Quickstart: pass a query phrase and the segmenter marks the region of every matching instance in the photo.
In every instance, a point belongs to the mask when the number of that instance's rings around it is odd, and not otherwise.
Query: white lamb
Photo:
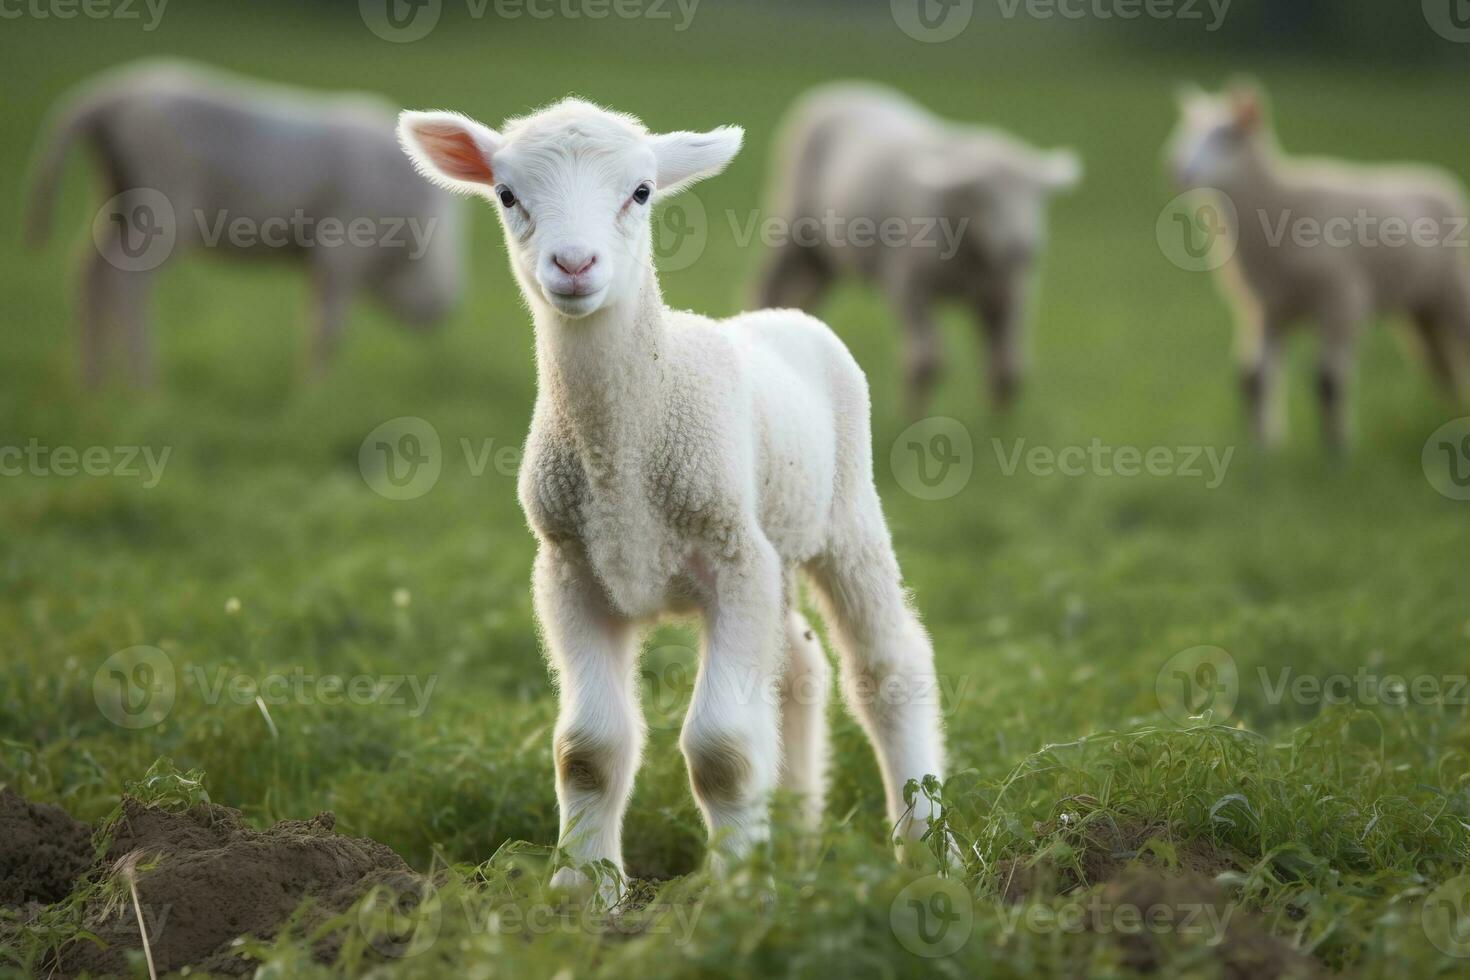
[[[585,882],[579,867],[606,860],[621,870],[621,824],[645,734],[634,679],[639,627],[663,613],[702,613],[706,642],[681,744],[719,868],[768,835],[768,796],[780,785],[798,793],[810,820],[820,815],[824,788],[828,667],[797,605],[798,569],[810,573],[841,651],[845,692],[877,751],[889,813],[901,841],[913,841],[929,826],[927,802],[906,813],[904,784],[944,770],[931,645],[905,596],[873,479],[866,380],[845,347],[824,324],[797,311],[764,311],[721,322],[665,307],[651,260],[649,203],[722,170],[742,145],[740,128],[652,135],[634,118],[570,99],[494,130],[454,112],[404,112],[398,129],[406,151],[430,180],[498,202],[514,273],[534,317],[539,391],[520,478],[520,500],[540,546],[533,578],[535,604],[561,694],[554,744],[562,846],[570,861],[553,879],[561,887]]]
[[[943,366],[935,308],[948,300],[964,305],[983,332],[991,399],[998,411],[1008,409],[1019,391],[1023,368],[1023,336],[1028,285],[1045,244],[1047,204],[1052,196],[1075,187],[1081,178],[1081,161],[1069,150],[1039,151],[998,130],[946,121],[896,91],[875,84],[845,82],[822,86],[805,95],[790,113],[777,143],[770,208],[793,229],[768,262],[758,296],[763,305],[797,306],[812,311],[839,276],[852,275],[883,289],[904,331],[907,408],[911,417],[921,417]],[[842,233],[812,233],[813,228],[835,227]]]
[[[1319,338],[1318,389],[1325,438],[1330,447],[1343,448],[1349,436],[1347,391],[1361,331],[1377,315],[1406,313],[1414,319],[1434,373],[1447,392],[1459,394],[1458,361],[1470,338],[1470,263],[1466,262],[1467,208],[1463,188],[1446,172],[1426,166],[1360,167],[1334,161],[1293,159],[1281,152],[1267,117],[1263,97],[1255,87],[1241,86],[1221,97],[1187,89],[1180,97],[1181,120],[1166,152],[1176,180],[1184,187],[1212,189],[1228,199],[1219,231],[1233,235],[1235,253],[1222,269],[1225,288],[1238,313],[1238,344],[1244,363],[1243,388],[1255,436],[1267,446],[1280,440],[1285,409],[1277,394],[1286,332],[1301,320],[1314,320]]]
[[[376,97],[352,93],[324,95],[262,83],[176,60],[131,64],[85,83],[56,110],[37,162],[28,231],[33,241],[43,240],[67,150],[77,140],[92,149],[109,195],[119,195],[119,206],[105,218],[122,219],[83,256],[78,346],[85,382],[100,382],[113,331],[121,330],[135,383],[149,384],[153,371],[145,305],[157,267],[185,250],[200,248],[231,258],[276,256],[301,262],[310,269],[316,299],[312,365],[322,371],[336,347],[352,298],[366,290],[409,323],[428,325],[443,319],[458,301],[462,283],[461,202],[416,178],[394,140],[394,108]]]

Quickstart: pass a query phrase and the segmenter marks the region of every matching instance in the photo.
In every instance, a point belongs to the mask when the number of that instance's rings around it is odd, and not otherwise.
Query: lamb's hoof
[[[552,890],[564,892],[580,900],[590,900],[596,905],[604,910],[612,908],[618,904],[622,893],[622,876],[610,872],[598,875],[595,882],[589,875],[574,867],[562,867],[553,874],[549,885]]]

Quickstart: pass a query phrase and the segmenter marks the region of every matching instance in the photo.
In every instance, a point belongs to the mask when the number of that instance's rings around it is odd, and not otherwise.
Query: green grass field
[[[0,446],[167,448],[163,478],[28,475],[0,479],[0,783],[94,821],[161,756],[206,773],[209,795],[259,825],[334,810],[340,832],[386,842],[421,870],[448,867],[438,939],[421,955],[376,964],[385,976],[944,975],[1270,975],[1266,968],[1360,976],[1466,974],[1420,914],[1430,893],[1470,871],[1470,607],[1466,607],[1467,506],[1437,494],[1420,463],[1426,437],[1461,412],[1437,398],[1397,329],[1379,329],[1363,348],[1356,453],[1334,462],[1317,445],[1308,345],[1293,347],[1291,443],[1271,458],[1251,451],[1236,399],[1229,316],[1208,276],[1175,269],[1155,242],[1155,220],[1172,194],[1159,168],[1177,82],[1252,70],[1268,85],[1287,149],[1368,159],[1418,157],[1470,174],[1463,77],[1443,69],[1238,61],[1222,55],[1098,47],[1075,25],[975,25],[962,43],[921,46],[896,31],[883,10],[847,19],[705,4],[686,32],[663,22],[454,20],[418,44],[385,44],[355,14],[177,4],[152,33],[123,21],[7,20],[0,33],[10,84],[0,123],[0,291]],[[763,252],[738,245],[728,218],[760,206],[771,133],[791,98],[831,77],[879,77],[951,116],[990,120],[1043,145],[1074,145],[1088,165],[1082,191],[1058,202],[1031,335],[1031,381],[1017,413],[997,421],[979,398],[975,334],[959,315],[945,322],[950,368],[933,411],[962,421],[973,441],[973,474],[959,494],[932,502],[907,492],[888,460],[901,431],[897,331],[879,296],[849,284],[823,312],[871,375],[878,480],[908,582],[936,643],[951,755],[947,821],[968,862],[947,887],[893,862],[875,764],[860,730],[834,699],[834,774],[820,846],[801,846],[783,818],[772,851],[727,881],[703,875],[704,836],[675,740],[695,656],[693,630],[672,625],[651,636],[645,661],[652,734],[625,830],[627,864],[652,912],[619,930],[542,893],[557,825],[550,749],[554,707],[527,596],[533,544],[515,501],[514,452],[479,473],[461,451],[520,447],[534,398],[531,336],[489,207],[475,206],[468,301],[441,332],[417,337],[365,303],[354,312],[343,355],[325,382],[302,381],[306,286],[297,269],[188,260],[167,272],[153,306],[162,380],[151,394],[80,389],[71,330],[71,273],[98,200],[76,153],[50,245],[31,252],[18,243],[24,171],[46,108],[72,83],[115,62],[167,52],[313,88],[372,88],[407,106],[459,108],[490,122],[573,92],[637,113],[658,130],[744,124],[748,146],[729,171],[697,191],[710,222],[702,256],[662,280],[670,304],[722,315],[739,311]],[[1121,929],[1064,927],[1022,912],[1126,893],[1129,860],[1216,877],[1243,933],[1216,947],[1188,928],[1161,929],[1147,958]],[[1014,446],[1089,446],[1235,448],[1223,479],[1005,473]],[[376,494],[358,468],[359,445],[378,424],[404,415],[428,420],[444,445],[442,477],[427,495],[400,502]],[[109,655],[140,644],[163,649],[178,672],[174,703],[163,722],[134,730],[111,723],[94,699],[93,678]],[[330,705],[309,685],[262,708],[226,682],[271,676],[410,677],[424,690]],[[1183,719],[1158,692],[1177,683],[1170,658],[1203,645],[1227,650],[1226,693],[1209,719]],[[1279,683],[1342,675],[1411,686],[1409,706],[1381,704],[1355,680],[1343,705]],[[271,977],[309,969],[307,943],[288,936],[258,949]],[[970,931],[952,951],[914,922],[915,897]],[[56,938],[31,931],[9,951],[26,964]],[[460,912],[497,910],[500,927]]]

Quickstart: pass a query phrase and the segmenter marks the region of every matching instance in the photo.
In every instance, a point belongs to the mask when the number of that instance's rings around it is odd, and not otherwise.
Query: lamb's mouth
[[[543,294],[548,302],[563,315],[574,318],[588,315],[599,307],[607,291],[607,286],[603,285],[589,291],[582,291],[579,287],[576,291],[568,292],[557,291],[544,286],[542,288]]]

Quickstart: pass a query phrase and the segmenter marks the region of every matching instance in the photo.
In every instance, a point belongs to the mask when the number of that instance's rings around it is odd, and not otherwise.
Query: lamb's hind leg
[[[932,816],[929,804],[920,793],[911,811],[903,796],[907,782],[932,775],[943,779],[944,767],[938,688],[930,640],[904,595],[898,568],[875,491],[868,483],[850,515],[840,521],[827,551],[809,565],[839,650],[844,697],[872,742],[884,781],[889,819],[901,842],[915,841],[926,832]]]
[[[738,550],[743,559],[722,568],[717,575],[716,596],[706,611],[706,641],[688,715],[681,736],[681,747],[687,761],[693,793],[709,829],[713,847],[711,857],[716,871],[745,855],[756,844],[769,837],[769,796],[776,786],[781,763],[778,696],[782,650],[782,572],[775,550],[754,532]]]
[[[782,711],[781,730],[783,757],[780,787],[794,793],[800,801],[802,821],[813,830],[819,825],[823,813],[828,746],[826,710],[830,685],[830,670],[820,641],[798,608],[796,589],[789,588],[785,633],[787,658],[782,686]]]
[[[1459,400],[1461,387],[1458,375],[1456,347],[1458,343],[1447,323],[1436,315],[1425,311],[1415,312],[1413,319],[1422,344],[1426,363],[1439,389],[1449,398]]]
[[[552,877],[554,887],[575,887],[586,883],[580,866],[608,860],[622,873],[621,826],[636,771],[644,735],[634,679],[636,640],[631,624],[611,612],[596,581],[580,562],[544,549],[538,557],[533,581],[537,614],[546,637],[548,654],[559,684],[560,708],[553,741],[557,794],[560,812],[559,844],[571,864]],[[619,882],[603,880],[599,892],[608,902],[616,897]]]
[[[1349,394],[1356,358],[1357,333],[1368,312],[1367,303],[1352,291],[1344,290],[1331,301],[1322,316],[1322,333],[1318,364],[1318,395],[1324,441],[1332,452],[1344,452],[1348,447],[1351,431]]]
[[[82,262],[81,284],[77,320],[78,354],[83,384],[90,390],[100,386],[103,380],[107,361],[111,306],[109,282],[118,273],[103,257],[100,252],[89,249]]]

